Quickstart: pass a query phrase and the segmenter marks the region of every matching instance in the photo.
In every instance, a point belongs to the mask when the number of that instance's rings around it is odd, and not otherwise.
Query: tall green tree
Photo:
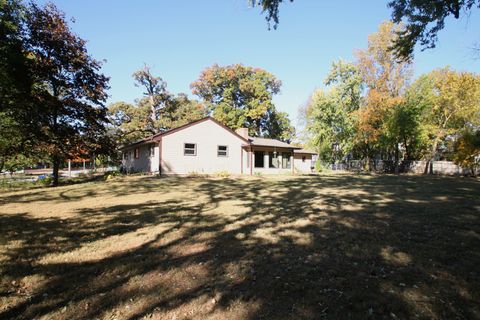
[[[33,139],[39,127],[36,122],[34,100],[32,96],[32,79],[31,64],[27,56],[25,33],[25,8],[20,1],[12,0],[0,0],[0,170],[1,164],[20,153],[26,155],[30,153],[35,145]]]
[[[40,116],[39,120],[41,127],[38,145],[44,151],[49,154],[53,165],[53,184],[58,185],[60,163],[71,155],[80,152],[95,153],[100,141],[104,136],[107,121],[105,103],[107,96],[108,78],[100,73],[101,63],[90,56],[87,51],[84,40],[73,33],[69,27],[64,14],[51,3],[42,6],[32,3],[27,10],[26,28],[27,50],[33,64],[34,84],[34,93]]]
[[[238,64],[224,66],[220,66],[215,64],[202,72],[198,80],[191,84],[191,88],[193,93],[201,98],[210,110],[214,118],[234,129],[242,127],[248,127],[250,135],[257,136],[268,134],[268,129],[270,125],[271,114],[277,114],[272,100],[274,95],[280,92],[281,82],[272,74],[262,69],[245,66]]]
[[[329,162],[334,157],[342,158],[351,152],[354,146],[355,126],[355,121],[354,112],[360,107],[363,82],[358,69],[354,64],[340,60],[332,63],[330,71],[325,80],[325,84],[330,88],[327,90],[318,90],[314,93],[309,102],[305,111],[306,115],[306,128],[309,138],[307,144],[317,150],[322,160]]]

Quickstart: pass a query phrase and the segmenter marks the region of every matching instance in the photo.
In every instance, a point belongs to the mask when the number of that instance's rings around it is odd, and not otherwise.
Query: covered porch
[[[244,147],[245,167],[244,173],[249,174],[269,174],[294,173],[294,148],[273,147],[265,146],[247,146],[249,147]]]

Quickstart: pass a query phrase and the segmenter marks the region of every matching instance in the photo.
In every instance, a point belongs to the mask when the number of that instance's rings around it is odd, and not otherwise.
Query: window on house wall
[[[302,156],[302,162],[305,162],[306,160],[306,156]]]
[[[196,144],[192,143],[184,143],[184,155],[193,156],[195,156],[197,152],[196,148]]]
[[[278,168],[279,166],[279,162],[278,153],[276,152],[269,152],[269,168]]]
[[[255,151],[254,154],[254,167],[257,168],[263,168],[264,166],[264,152],[262,151]]]
[[[150,157],[154,157],[155,155],[155,145],[150,145],[149,148],[149,153]]]
[[[228,146],[220,145],[217,148],[217,156],[220,157],[227,157],[228,155]]]
[[[135,159],[138,159],[139,157],[139,148],[138,147],[134,149],[134,155]]]
[[[282,155],[282,167],[283,169],[287,169],[291,168],[291,163],[290,156],[291,158],[291,153],[287,152],[283,152]]]

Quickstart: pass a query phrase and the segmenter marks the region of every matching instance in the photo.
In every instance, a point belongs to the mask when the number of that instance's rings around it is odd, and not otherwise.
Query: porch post
[[[243,147],[241,147],[241,162],[240,160],[241,168],[241,172],[239,173],[243,174]]]
[[[295,173],[294,168],[294,149],[292,149],[291,152],[290,160],[292,171],[292,173]]]
[[[269,167],[269,152],[265,151],[264,152],[264,169],[270,168]]]
[[[68,159],[68,169],[69,177],[71,177],[71,161],[72,160]]]
[[[251,146],[250,148],[249,156],[250,158],[250,175],[253,175],[253,165],[254,167],[253,158],[253,151]]]

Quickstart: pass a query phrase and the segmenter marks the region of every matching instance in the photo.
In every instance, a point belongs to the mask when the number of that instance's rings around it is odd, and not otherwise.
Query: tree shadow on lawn
[[[477,180],[434,177],[394,176],[339,176],[330,176],[248,180],[187,178],[145,179],[135,186],[116,184],[107,190],[79,190],[77,194],[87,194],[91,197],[114,194],[119,196],[119,205],[81,209],[75,217],[39,219],[25,213],[0,215],[0,246],[6,248],[1,264],[0,301],[6,302],[6,308],[0,311],[0,318],[114,318],[137,319],[145,317],[243,319],[274,318],[290,319],[303,318],[479,318],[480,276],[477,270],[480,262],[479,185]],[[122,195],[158,191],[160,187],[166,193],[172,190],[186,190],[182,199],[147,201],[140,204],[122,204]],[[49,201],[64,201],[65,193],[49,194]],[[43,199],[41,193],[34,193],[33,198]]]

